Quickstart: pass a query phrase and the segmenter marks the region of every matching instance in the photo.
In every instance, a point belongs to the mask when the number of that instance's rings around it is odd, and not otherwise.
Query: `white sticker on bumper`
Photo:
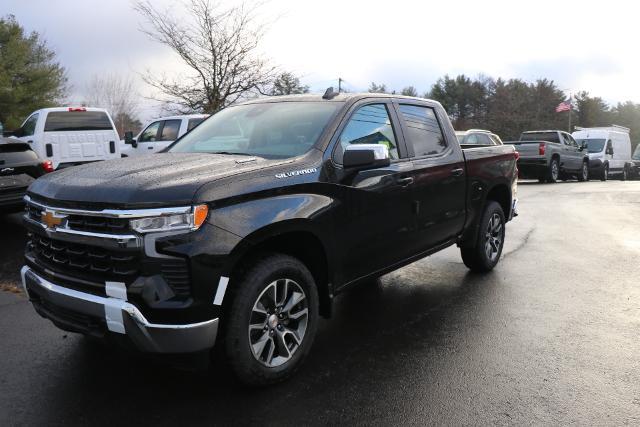
[[[213,304],[216,305],[220,306],[222,304],[226,290],[229,281],[228,277],[221,276],[219,282],[216,293],[214,299]]]

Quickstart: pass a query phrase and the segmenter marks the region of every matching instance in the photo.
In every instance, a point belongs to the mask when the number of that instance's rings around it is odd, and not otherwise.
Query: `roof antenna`
[[[335,96],[339,94],[333,90],[335,89],[332,87],[328,87],[330,88],[327,88],[322,98],[325,99],[329,100],[335,97]]]

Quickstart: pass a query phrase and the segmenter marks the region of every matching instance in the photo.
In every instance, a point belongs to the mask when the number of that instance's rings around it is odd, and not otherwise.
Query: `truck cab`
[[[54,169],[103,160],[120,158],[119,138],[112,120],[106,109],[83,107],[57,107],[37,110],[30,115],[17,130],[5,132],[5,136],[11,136],[27,143],[31,148],[41,159],[51,161]]]
[[[164,117],[156,119],[147,124],[135,137],[129,132],[125,133],[125,138],[121,143],[121,152],[123,157],[129,157],[142,155],[156,153],[164,149],[170,145],[176,140],[197,126],[209,116],[205,114],[192,114],[190,115],[183,115]]]

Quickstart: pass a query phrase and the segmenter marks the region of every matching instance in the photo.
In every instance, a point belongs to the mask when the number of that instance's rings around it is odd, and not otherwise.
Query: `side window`
[[[192,118],[194,119],[189,119],[187,128],[187,132],[191,130],[198,125],[203,121],[204,121],[204,118]]]
[[[573,137],[569,134],[565,134],[565,138],[567,139],[569,145],[574,147],[577,148],[578,146]]]
[[[22,126],[22,131],[21,136],[32,136],[34,133],[38,118],[38,114],[37,113],[32,115],[26,120]]]
[[[139,138],[138,142],[153,142],[157,140],[158,131],[160,126],[162,122],[158,121],[153,123],[146,128],[142,133]]]
[[[344,150],[349,144],[382,144],[388,147],[391,159],[398,159],[398,152],[396,140],[387,108],[385,104],[374,104],[361,107],[354,112],[342,133],[339,140],[339,146],[336,152],[336,162],[341,163]]]
[[[494,145],[502,145],[502,143],[497,135],[493,134],[490,137]]]
[[[432,108],[428,107],[402,104],[400,108],[401,115],[406,124],[408,132],[407,138],[408,142],[413,145],[415,157],[419,157],[440,154],[446,150],[447,145],[436,117],[435,112]]]
[[[166,120],[162,129],[161,135],[159,141],[175,141],[178,137],[179,129],[181,124],[181,120]]]

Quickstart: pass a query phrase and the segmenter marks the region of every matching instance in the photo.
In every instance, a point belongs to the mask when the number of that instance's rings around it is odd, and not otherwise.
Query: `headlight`
[[[180,214],[174,214],[136,219],[131,221],[131,228],[135,231],[142,233],[160,232],[186,230],[190,230],[194,231],[200,228],[206,219],[208,214],[208,205],[199,205],[193,207],[191,212]]]

